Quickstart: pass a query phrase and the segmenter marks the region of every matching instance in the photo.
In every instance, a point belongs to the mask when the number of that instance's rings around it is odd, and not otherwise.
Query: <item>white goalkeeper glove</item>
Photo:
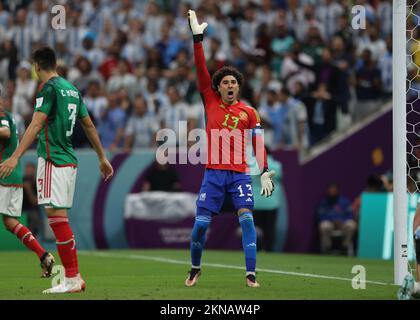
[[[274,189],[274,184],[272,180],[272,178],[275,174],[275,171],[273,170],[269,171],[267,171],[262,174],[260,178],[261,180],[261,195],[265,197],[269,197],[271,196]]]
[[[194,42],[202,41],[203,39],[203,35],[205,28],[209,25],[205,22],[201,24],[198,24],[198,22],[195,11],[193,10],[189,10],[188,13],[188,22],[194,38]]]

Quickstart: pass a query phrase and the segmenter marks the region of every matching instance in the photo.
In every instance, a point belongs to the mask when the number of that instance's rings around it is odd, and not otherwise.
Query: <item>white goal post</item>
[[[394,283],[400,286],[408,270],[407,245],[407,212],[408,208],[407,185],[407,175],[406,168],[407,164],[406,145],[406,80],[407,74],[406,51],[406,24],[407,0],[393,0],[393,99],[393,148],[394,204]]]

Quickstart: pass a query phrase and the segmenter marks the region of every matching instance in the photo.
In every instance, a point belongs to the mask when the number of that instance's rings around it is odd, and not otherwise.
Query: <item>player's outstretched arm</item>
[[[198,83],[200,92],[204,92],[206,89],[211,88],[211,79],[208,71],[206,66],[206,62],[203,50],[202,43],[204,35],[204,31],[208,24],[206,22],[199,24],[194,10],[188,10],[188,19],[189,25],[193,35],[194,45],[194,55],[197,72],[198,79]]]
[[[10,158],[9,158],[0,165],[0,178],[8,177],[13,171],[17,164],[19,159],[33,143],[41,130],[43,128],[44,124],[47,119],[47,115],[42,112],[35,112],[33,116],[32,120],[30,124],[26,130],[19,145]]]
[[[102,176],[106,181],[113,176],[113,169],[111,165],[106,157],[103,147],[101,143],[95,127],[89,116],[87,116],[80,119],[80,122],[85,133],[87,137],[98,156],[99,161],[99,165]]]

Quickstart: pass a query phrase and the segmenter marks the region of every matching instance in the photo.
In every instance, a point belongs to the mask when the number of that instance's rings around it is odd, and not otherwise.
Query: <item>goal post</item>
[[[406,51],[406,24],[407,0],[393,0],[393,68],[393,95],[392,99],[393,107],[393,177],[394,189],[393,193],[394,199],[394,283],[400,286],[408,270],[407,245],[407,212],[408,208],[407,185],[407,175],[406,142],[407,138],[406,133],[406,80],[407,74]]]

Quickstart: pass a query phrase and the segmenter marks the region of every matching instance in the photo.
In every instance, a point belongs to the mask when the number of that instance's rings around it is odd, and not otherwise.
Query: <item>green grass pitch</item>
[[[261,285],[261,288],[246,288],[245,283],[244,259],[241,251],[205,251],[203,257],[202,274],[197,285],[191,288],[184,287],[184,281],[190,266],[188,250],[110,250],[108,251],[81,251],[79,255],[80,270],[87,284],[87,289],[84,293],[64,295],[42,295],[41,291],[51,286],[51,279],[41,279],[39,264],[35,256],[29,252],[10,252],[0,251],[0,299],[97,299],[190,300],[267,300],[290,299],[396,299],[397,286],[393,285],[393,261],[363,260],[354,258],[331,256],[285,254],[273,253],[257,253],[257,278]],[[352,289],[352,278],[357,275],[351,272],[354,265],[362,265],[366,271],[366,289]],[[53,253],[58,261],[57,253]]]

